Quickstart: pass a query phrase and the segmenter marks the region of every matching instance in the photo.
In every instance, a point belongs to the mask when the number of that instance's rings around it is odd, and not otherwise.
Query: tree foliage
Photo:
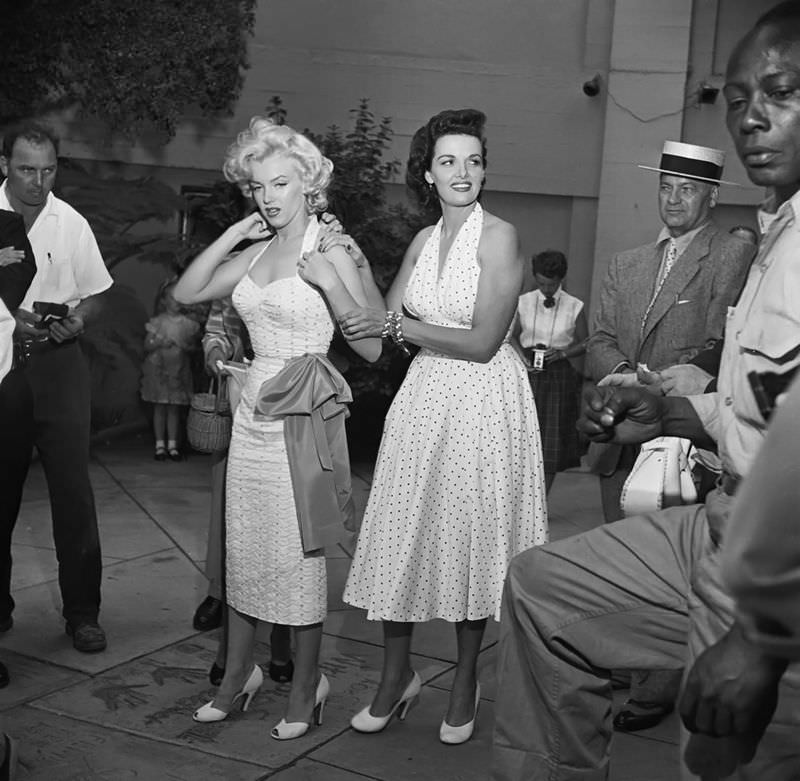
[[[77,106],[83,115],[103,119],[112,130],[134,137],[152,128],[171,138],[181,117],[186,111],[198,111],[202,116],[229,115],[243,84],[243,70],[247,68],[246,43],[255,23],[255,0],[194,0],[180,3],[173,0],[138,0],[135,4],[102,0],[23,0],[3,4],[3,77],[0,81],[0,124],[53,109]]]

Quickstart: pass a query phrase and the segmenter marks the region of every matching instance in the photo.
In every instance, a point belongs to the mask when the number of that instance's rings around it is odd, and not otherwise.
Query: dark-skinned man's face
[[[727,104],[726,123],[740,158],[752,183],[775,189],[781,201],[789,198],[800,185],[800,24],[779,29],[768,25],[745,37],[731,56],[726,74],[724,93]]]

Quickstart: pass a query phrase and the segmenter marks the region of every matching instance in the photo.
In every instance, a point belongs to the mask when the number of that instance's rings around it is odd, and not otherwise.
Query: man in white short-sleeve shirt
[[[106,637],[98,622],[102,566],[94,498],[89,476],[90,376],[78,339],[86,325],[98,312],[98,297],[113,284],[88,223],[75,209],[52,193],[57,171],[57,139],[46,126],[28,121],[8,130],[3,139],[0,167],[7,180],[0,187],[0,207],[22,215],[36,262],[36,274],[16,314],[15,350],[32,390],[34,399],[35,444],[40,454],[50,494],[53,529],[66,630],[77,650],[90,653],[106,649]],[[17,513],[0,517],[0,632],[11,629],[14,603],[10,593],[11,567],[10,544]],[[58,313],[55,318],[42,317],[39,305],[67,305],[66,314]],[[0,491],[21,492],[21,482],[0,474]]]

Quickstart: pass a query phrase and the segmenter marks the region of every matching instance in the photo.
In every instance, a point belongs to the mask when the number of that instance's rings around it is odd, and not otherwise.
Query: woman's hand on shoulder
[[[335,265],[329,257],[318,250],[302,253],[298,263],[298,274],[304,281],[317,287],[324,291],[329,290],[340,281]],[[342,255],[347,256],[342,250]]]
[[[326,253],[330,252],[334,247],[339,246],[350,256],[357,267],[360,268],[368,264],[368,260],[358,244],[352,237],[343,232],[325,231],[321,233],[318,248],[321,252]]]

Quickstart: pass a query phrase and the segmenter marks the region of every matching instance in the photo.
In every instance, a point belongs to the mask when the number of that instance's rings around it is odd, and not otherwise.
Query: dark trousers
[[[102,563],[94,499],[89,477],[90,413],[90,378],[87,364],[77,342],[57,346],[48,344],[37,350],[28,358],[24,371],[33,395],[33,439],[42,461],[49,492],[54,540],[57,557],[64,618],[74,625],[84,621],[96,621],[99,612]],[[16,511],[0,519],[0,616],[10,614],[14,604],[10,594],[11,563],[10,552],[11,536],[17,515]],[[19,495],[24,484],[25,472],[17,470],[14,480],[5,472],[0,476],[0,494]]]
[[[10,595],[11,559],[11,534],[19,511],[23,488],[30,464],[34,435],[33,410],[33,396],[23,369],[15,369],[7,374],[0,385],[0,430],[2,434],[0,441],[0,620],[8,619],[15,605]]]
[[[225,600],[224,588],[225,584],[224,570],[225,566],[225,488],[227,465],[227,450],[212,453],[211,482],[211,502],[205,571],[206,576],[209,582],[208,596],[223,601]]]

